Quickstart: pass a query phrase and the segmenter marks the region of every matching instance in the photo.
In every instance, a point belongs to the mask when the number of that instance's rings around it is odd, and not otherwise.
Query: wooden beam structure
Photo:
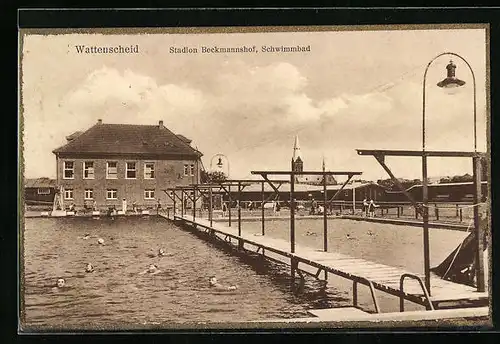
[[[487,155],[483,152],[457,151],[445,151],[411,150],[372,150],[356,149],[358,155],[369,155],[373,156],[377,155],[390,156],[417,157],[427,156],[428,157],[471,157],[469,158],[478,157],[482,157]]]
[[[294,164],[292,158],[290,171],[250,171],[254,175],[259,175],[267,182],[269,181],[268,176],[271,175],[288,175],[290,179],[290,252],[295,254],[295,180],[297,175],[318,175],[323,176],[324,181],[325,201],[326,199],[326,177],[330,175],[346,175],[348,179],[342,188],[346,185],[349,180],[355,175],[361,175],[363,172],[351,171],[294,171]],[[327,252],[328,248],[328,227],[326,214],[327,210],[327,205],[325,202],[323,211],[324,213],[323,222],[324,226],[323,237],[324,252]],[[290,264],[291,268],[291,275],[293,281],[295,277],[296,263],[293,259]],[[327,276],[325,272],[325,280]],[[338,194],[340,190],[336,193]]]
[[[472,159],[473,178],[474,188],[474,225],[476,245],[475,270],[477,289],[480,292],[485,292],[485,286],[483,252],[483,235],[480,223],[478,206],[482,200],[481,179],[481,159],[486,158],[486,152],[454,151],[438,151],[416,150],[369,150],[357,149],[358,155],[369,155],[374,156],[379,163],[389,175],[391,179],[403,193],[412,203],[417,211],[422,214],[423,222],[423,233],[425,286],[430,296],[431,294],[430,259],[428,197],[427,158],[430,157],[442,158],[451,157],[455,158],[460,157]],[[385,159],[386,156],[410,157],[420,157],[422,160],[422,201],[421,205],[408,193],[386,164]]]

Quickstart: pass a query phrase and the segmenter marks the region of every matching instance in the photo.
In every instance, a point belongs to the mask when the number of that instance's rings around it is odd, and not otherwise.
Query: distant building
[[[24,192],[24,197],[26,205],[52,205],[54,198],[56,190],[56,180],[43,177],[44,178],[30,179],[25,179]]]
[[[296,135],[293,149],[292,166],[292,171],[297,172],[302,172],[303,170],[303,162],[301,156],[300,146],[298,136],[297,137]],[[301,175],[296,178],[300,179]]]
[[[428,185],[428,196],[429,202],[473,202],[474,192],[474,186],[473,182],[457,182],[455,183],[440,183]],[[409,202],[409,200],[401,191],[397,190],[398,191],[386,191],[385,197],[387,202]],[[422,201],[422,185],[415,185],[405,190],[417,201]],[[487,181],[482,181],[481,184],[482,202],[486,199],[488,192],[488,185]]]
[[[101,119],[96,124],[84,132],[77,132],[67,137],[67,144],[54,150],[57,162],[57,185],[63,187],[65,203],[74,203],[76,207],[90,206],[95,202],[100,209],[114,206],[120,211],[124,199],[127,203],[127,208],[131,209],[134,203],[139,207],[154,207],[159,199],[163,205],[170,202],[163,190],[178,185],[199,183],[202,153],[190,146],[191,140],[181,135],[176,135],[163,125],[163,120],[156,125],[103,124]]]
[[[381,186],[371,181],[366,183],[353,183],[346,185],[342,191],[337,195],[335,200],[338,201],[352,202],[353,198],[353,189],[355,193],[354,200],[360,202],[365,198],[383,202],[385,195],[385,189]],[[323,186],[319,185],[303,184],[301,183],[294,186],[294,195],[297,201],[307,201],[313,199],[322,201],[324,199]],[[262,200],[262,190],[259,182],[245,187],[241,193],[241,201],[246,202],[251,201],[259,205]],[[286,202],[290,201],[290,183],[284,183],[279,189],[279,200]],[[343,185],[327,185],[327,198],[330,200]],[[267,199],[275,193],[269,184],[264,183],[264,198]],[[231,197],[235,201],[238,197],[238,193],[232,190]],[[228,199],[227,195],[223,195],[226,202]]]
[[[304,165],[302,158],[300,148],[299,139],[297,135],[294,142],[292,164],[292,170],[296,172],[304,172],[303,163]],[[323,176],[319,175],[300,175],[295,177],[296,183],[310,184],[315,185],[323,183]],[[326,176],[328,186],[329,185],[335,185],[338,183],[332,175]],[[323,171],[325,166],[323,160]]]

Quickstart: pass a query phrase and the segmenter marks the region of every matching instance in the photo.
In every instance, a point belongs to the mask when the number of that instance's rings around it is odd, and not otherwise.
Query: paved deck
[[[418,311],[396,312],[374,314],[365,312],[359,309],[352,307],[341,307],[343,308],[321,309],[309,311],[311,317],[287,319],[273,319],[252,321],[255,323],[321,323],[326,322],[330,323],[343,322],[374,322],[372,323],[385,322],[422,321],[456,319],[481,318],[489,318],[489,307],[479,307],[459,309],[451,309],[427,311]]]
[[[191,226],[195,226],[227,238],[233,238],[244,244],[249,244],[262,250],[261,252],[269,251],[294,260],[298,262],[318,269],[318,275],[321,270],[367,285],[368,280],[373,284],[374,288],[389,294],[423,305],[427,304],[423,289],[415,279],[405,279],[404,291],[400,291],[400,279],[403,274],[413,274],[424,280],[424,275],[394,267],[334,252],[325,252],[316,250],[307,246],[295,245],[295,252],[291,254],[291,247],[288,241],[267,236],[258,236],[244,232],[239,237],[237,228],[214,222],[211,227],[208,220],[197,218],[193,221],[193,217],[189,215],[175,215],[175,219]],[[433,304],[444,302],[470,301],[477,300],[488,302],[488,292],[477,292],[476,288],[444,280],[436,276],[431,276],[431,300]]]

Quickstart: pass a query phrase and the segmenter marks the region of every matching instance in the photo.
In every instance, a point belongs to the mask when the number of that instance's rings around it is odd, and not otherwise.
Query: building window
[[[127,162],[126,165],[126,179],[136,179],[136,163],[134,162]]]
[[[66,179],[74,179],[74,162],[72,161],[65,161],[64,164],[63,178]]]
[[[87,200],[93,199],[93,189],[85,189],[84,198]]]
[[[115,199],[119,198],[117,196],[117,189],[107,189],[106,198],[109,199]]]
[[[64,199],[68,200],[72,200],[73,198],[73,189],[65,189],[64,192]]]
[[[117,173],[117,162],[115,161],[111,162],[107,162],[106,178],[109,179],[117,179],[118,174]]]
[[[184,167],[184,176],[188,176],[189,174],[189,165],[185,164]]]
[[[92,161],[88,161],[83,163],[83,178],[86,179],[94,179],[94,165]]]
[[[154,179],[155,177],[155,167],[154,163],[150,162],[148,162],[144,164],[144,179]]]
[[[196,165],[192,164],[190,166],[190,175],[193,176],[195,175],[195,166]]]
[[[40,195],[49,195],[50,193],[50,188],[38,188],[37,190],[37,194]]]
[[[153,189],[146,189],[144,192],[144,198],[147,199],[154,199],[155,197],[155,190]]]

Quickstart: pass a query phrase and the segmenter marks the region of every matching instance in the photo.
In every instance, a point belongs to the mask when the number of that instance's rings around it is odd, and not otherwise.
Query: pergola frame
[[[353,176],[362,174],[362,172],[344,171],[293,171],[293,159],[292,162],[292,171],[252,171],[251,173],[255,175],[259,175],[274,188],[267,176],[270,175],[285,175],[290,176],[290,237],[291,253],[295,253],[295,196],[294,198],[295,177],[299,175],[319,175],[323,176],[324,209],[323,214],[324,229],[323,236],[323,248],[326,253],[328,249],[327,211],[327,203],[333,201],[340,193],[351,179]],[[327,185],[326,176],[330,175],[341,175],[349,177],[346,181],[330,200],[328,202],[327,193]]]
[[[357,149],[358,155],[372,155],[379,163],[389,175],[391,179],[395,184],[412,203],[417,211],[422,214],[423,222],[424,262],[425,285],[430,296],[431,295],[430,270],[429,220],[428,203],[427,157],[457,157],[472,158],[474,193],[474,206],[473,210],[474,224],[477,251],[475,256],[476,262],[475,270],[478,292],[485,292],[485,286],[483,252],[483,234],[480,224],[478,204],[482,201],[481,178],[481,159],[486,158],[486,153],[482,152],[452,151],[436,151],[414,150],[369,150]],[[404,188],[385,162],[385,156],[422,157],[422,203],[420,204],[415,200],[411,196]]]

